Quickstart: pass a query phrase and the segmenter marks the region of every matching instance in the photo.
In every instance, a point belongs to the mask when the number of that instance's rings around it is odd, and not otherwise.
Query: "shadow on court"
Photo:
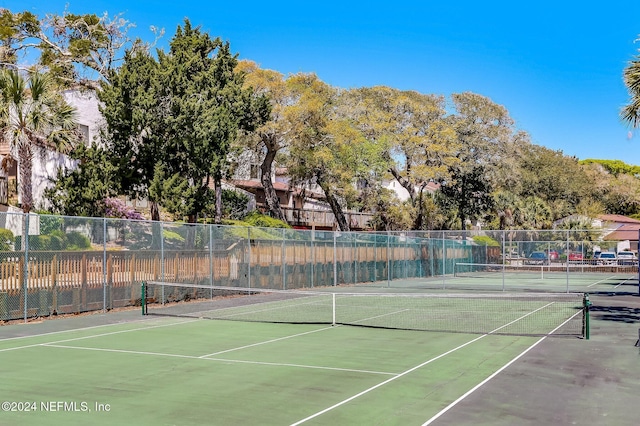
[[[599,425],[605,426],[638,424],[638,414],[637,397],[640,393],[640,383],[637,372],[640,359],[640,348],[636,347],[640,321],[640,298],[635,294],[591,294],[592,305],[590,311],[591,334],[589,340],[579,339],[546,339],[433,423],[432,425]]]

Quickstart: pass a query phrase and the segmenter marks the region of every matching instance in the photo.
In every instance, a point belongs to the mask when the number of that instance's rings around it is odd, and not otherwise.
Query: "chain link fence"
[[[263,289],[294,289],[372,283],[393,287],[396,283],[435,277],[453,277],[458,265],[525,265],[533,252],[545,254],[549,267],[570,271],[569,267],[584,268],[598,264],[598,252],[637,251],[637,241],[606,241],[606,231],[576,230],[541,231],[454,231],[362,232],[338,232],[158,222],[11,213],[0,213],[0,321],[21,320],[38,317],[115,309],[141,305],[141,281],[152,281]],[[638,271],[637,263],[626,266]]]

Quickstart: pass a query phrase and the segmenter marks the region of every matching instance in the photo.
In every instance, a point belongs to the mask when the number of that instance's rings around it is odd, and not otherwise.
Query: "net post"
[[[147,305],[146,296],[146,282],[142,280],[141,287],[141,302],[142,316],[147,315],[147,308],[146,303]]]
[[[589,322],[590,322],[589,314],[591,303],[589,299],[589,294],[584,292],[583,301],[583,313],[584,311],[583,320],[583,336],[587,341],[590,337],[590,326]]]
[[[336,293],[332,293],[332,326],[335,326],[336,324]]]

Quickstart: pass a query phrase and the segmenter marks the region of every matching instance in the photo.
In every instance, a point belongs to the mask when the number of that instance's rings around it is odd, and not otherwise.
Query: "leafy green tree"
[[[164,157],[167,174],[179,185],[187,184],[188,188],[175,196],[184,200],[182,209],[190,222],[194,222],[210,201],[210,184],[214,185],[216,210],[215,221],[219,223],[222,213],[222,179],[230,173],[228,154],[240,131],[251,131],[267,119],[266,99],[243,87],[243,74],[234,72],[238,62],[237,57],[231,53],[229,43],[224,43],[218,38],[214,39],[194,27],[186,19],[184,28],[179,27],[171,41],[169,53],[157,52],[160,71],[158,81],[158,99],[163,107],[162,125],[165,129]],[[177,200],[172,200],[173,205],[177,207]]]
[[[482,166],[478,165],[470,168],[464,167],[452,167],[452,172],[450,180],[443,183],[441,187],[441,192],[444,197],[441,200],[442,206],[446,209],[456,210],[462,229],[466,229],[466,222],[468,218],[476,218],[480,217],[493,208],[493,200],[491,196],[492,189],[486,178],[486,169]]]
[[[157,163],[167,163],[164,153],[166,134],[162,119],[164,112],[158,98],[158,64],[145,49],[138,47],[126,52],[123,65],[119,68],[109,71],[108,82],[103,82],[97,94],[101,102],[100,110],[106,123],[101,139],[106,149],[113,154],[108,159],[118,171],[116,175],[118,188],[125,194],[133,198],[148,198],[150,205],[151,219],[157,222],[160,218],[158,201],[149,190]]]
[[[461,227],[465,228],[467,219],[479,218],[493,208],[491,194],[494,190],[496,165],[504,154],[502,149],[512,136],[513,121],[504,107],[496,104],[487,98],[473,93],[452,94],[456,112],[449,118],[456,132],[459,148],[455,156],[460,160],[449,167],[451,179],[443,182],[442,191],[446,198],[445,205],[455,206]]]
[[[110,161],[111,154],[96,146],[88,147],[84,145],[79,145],[70,153],[70,157],[78,161],[79,167],[68,171],[60,168],[51,188],[45,189],[45,195],[52,205],[52,209],[54,213],[71,216],[103,217],[105,212],[105,200],[110,197],[118,196],[117,185],[119,172]]]
[[[59,151],[69,151],[80,139],[75,118],[75,109],[68,105],[57,91],[57,87],[49,75],[33,72],[24,76],[14,69],[2,69],[0,73],[0,130],[1,138],[8,142],[17,153],[19,174],[19,190],[22,208],[25,213],[30,212],[33,206],[32,185],[32,174],[33,160],[37,149],[47,149]]]
[[[634,176],[640,176],[640,166],[634,165],[630,165],[620,160],[611,160],[589,159],[581,160],[580,159],[579,164],[583,165],[594,164],[598,164],[605,168],[608,172],[615,176],[622,174],[628,174]]]
[[[586,172],[584,167],[575,158],[564,155],[561,151],[557,151],[536,145],[530,145],[524,150],[521,160],[521,178],[523,182],[521,193],[522,198],[535,196],[540,198],[552,208],[554,220],[567,216],[576,212],[576,207],[582,200],[591,198],[595,187],[594,182]]]
[[[295,97],[295,104],[285,112],[292,127],[290,137],[288,170],[295,184],[316,184],[321,188],[341,230],[349,230],[350,226],[344,214],[344,208],[355,206],[358,200],[357,182],[369,180],[368,176],[377,174],[380,169],[380,159],[383,153],[378,146],[365,138],[363,134],[342,111],[338,92],[312,74],[299,74],[287,80]]]
[[[413,218],[412,229],[422,229],[426,227],[424,206],[428,204],[424,201],[431,197],[425,192],[427,185],[431,182],[444,180],[449,176],[447,167],[457,161],[454,155],[457,149],[454,131],[445,120],[446,111],[444,97],[425,95],[411,91],[403,91],[381,86],[349,90],[344,96],[350,107],[350,118],[370,143],[375,144],[382,153],[388,173],[409,193]],[[377,174],[378,180],[385,177]]]
[[[277,155],[287,147],[288,143],[287,135],[292,127],[286,118],[286,110],[292,105],[291,101],[292,95],[282,74],[276,71],[260,69],[254,62],[240,61],[237,71],[245,73],[245,86],[250,88],[257,93],[267,96],[269,100],[270,118],[253,132],[248,133],[242,139],[248,147],[262,157],[261,170],[261,182],[265,195],[265,202],[271,216],[281,221],[286,222],[285,216],[280,205],[280,201],[272,183],[273,168]]]

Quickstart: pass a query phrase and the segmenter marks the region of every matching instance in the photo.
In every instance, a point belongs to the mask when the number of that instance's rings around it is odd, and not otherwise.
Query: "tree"
[[[453,167],[450,180],[443,183],[441,187],[441,192],[444,197],[441,200],[442,204],[445,209],[451,209],[457,212],[460,223],[461,229],[466,229],[466,222],[468,218],[477,218],[493,208],[493,200],[491,196],[492,189],[486,178],[486,170],[484,166],[480,165],[473,167]]]
[[[455,206],[462,229],[465,229],[467,219],[479,218],[492,209],[492,199],[491,194],[494,189],[496,166],[501,160],[503,155],[502,147],[506,144],[512,134],[511,127],[513,123],[505,108],[492,102],[488,98],[472,93],[467,92],[452,95],[456,113],[450,117],[451,125],[455,129],[459,146],[456,156],[460,160],[449,167],[451,179],[443,181],[442,192],[448,199],[444,203]]]
[[[287,135],[290,131],[291,125],[286,118],[286,111],[292,104],[292,95],[282,74],[276,71],[260,69],[254,62],[241,61],[237,70],[245,73],[245,86],[250,88],[257,93],[268,97],[270,105],[270,119],[245,137],[244,140],[251,150],[261,155],[263,159],[260,167],[261,171],[261,181],[265,195],[265,202],[272,217],[282,221],[287,222],[271,180],[273,173],[273,167],[277,154],[287,147]]]
[[[132,42],[127,36],[127,31],[133,25],[120,16],[110,17],[105,12],[101,17],[94,14],[77,15],[66,12],[61,15],[50,14],[41,19],[29,11],[13,13],[9,10],[0,8],[0,66],[22,67],[20,57],[36,58],[39,68],[47,70],[51,76],[64,86],[82,85],[89,88],[98,89],[97,80],[107,79],[109,72],[120,61],[124,48]]]
[[[164,112],[158,97],[158,64],[146,49],[135,48],[126,52],[123,65],[119,68],[109,71],[108,82],[103,82],[97,94],[101,102],[100,110],[106,123],[101,139],[106,149],[113,154],[108,158],[117,170],[117,188],[132,198],[148,198],[150,205],[151,219],[157,222],[160,218],[158,204],[160,200],[155,198],[149,189],[157,164],[168,161],[164,156],[164,145],[166,138],[166,131],[162,119]]]
[[[37,149],[63,151],[68,151],[80,138],[75,120],[75,110],[63,100],[49,75],[32,72],[25,76],[15,70],[5,69],[0,71],[0,132],[4,140],[8,142],[17,153],[19,174],[19,190],[22,208],[25,213],[29,213],[33,206],[32,185],[32,171],[34,154]]]
[[[413,214],[413,229],[422,229],[426,226],[425,219],[425,189],[430,182],[439,182],[448,177],[448,167],[457,161],[454,155],[457,149],[454,131],[445,120],[446,111],[444,98],[433,95],[425,95],[411,91],[404,92],[382,86],[352,90],[347,96],[351,106],[352,114],[351,118],[367,139],[378,146],[382,150],[388,172],[409,193]]]
[[[299,74],[287,80],[295,97],[295,104],[287,109],[286,114],[291,125],[288,171],[295,183],[301,184],[316,184],[321,188],[338,224],[339,229],[349,231],[351,226],[346,219],[343,209],[356,206],[358,199],[358,185],[371,180],[370,176],[375,175],[380,171],[380,161],[383,153],[378,146],[365,138],[363,134],[352,122],[342,109],[341,98],[338,91],[320,80],[313,74]]]
[[[267,99],[243,87],[244,74],[235,72],[238,61],[237,56],[231,53],[229,43],[211,37],[185,20],[184,28],[179,27],[170,44],[170,52],[158,51],[159,73],[157,98],[162,107],[161,124],[165,130],[165,144],[163,148],[167,176],[176,179],[176,184],[183,185],[185,181],[189,188],[179,195],[186,198],[184,203],[173,203],[192,222],[196,222],[198,215],[212,201],[210,183],[214,184],[216,210],[215,221],[220,223],[222,211],[222,179],[230,174],[228,154],[240,131],[252,131],[268,118]]]
[[[45,190],[45,195],[51,203],[53,212],[63,215],[72,216],[99,217],[104,216],[106,207],[105,200],[118,195],[117,186],[118,177],[120,173],[113,165],[111,161],[111,153],[96,146],[88,147],[82,144],[70,152],[70,157],[78,161],[78,167],[72,170],[59,169],[56,177],[53,181],[53,186]]]
[[[621,115],[622,119],[633,127],[637,128],[640,127],[640,54],[637,54],[628,64],[623,73],[623,80],[629,91],[630,99],[628,103],[622,108]]]

